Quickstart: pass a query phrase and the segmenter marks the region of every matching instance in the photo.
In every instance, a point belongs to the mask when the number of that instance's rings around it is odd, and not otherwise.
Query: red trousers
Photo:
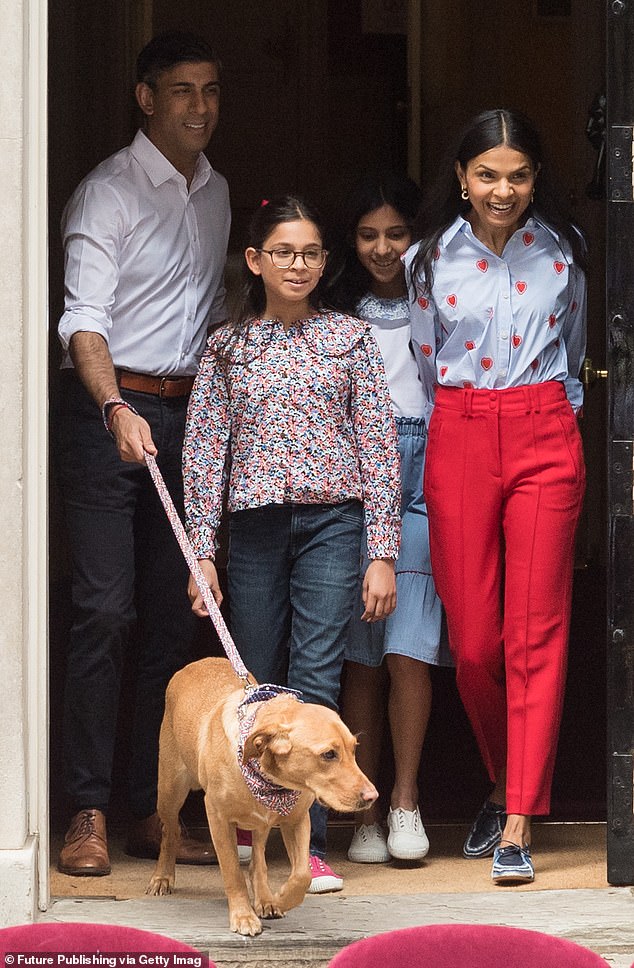
[[[494,782],[506,763],[507,812],[525,815],[546,814],[550,809],[550,795],[565,685],[575,534],[586,482],[581,440],[574,414],[560,382],[547,383],[495,391],[439,387],[429,428],[424,488],[429,517],[432,566],[436,586],[446,611],[451,649],[456,663],[457,684],[490,778]]]

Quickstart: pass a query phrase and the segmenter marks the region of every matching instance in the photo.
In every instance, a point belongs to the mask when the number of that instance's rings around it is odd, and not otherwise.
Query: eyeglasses
[[[295,251],[288,248],[278,248],[270,250],[260,249],[258,251],[269,254],[274,266],[281,269],[287,269],[293,266],[298,256],[302,259],[306,267],[310,269],[319,269],[323,267],[325,263],[327,255],[327,251],[322,248],[315,247],[300,251]]]

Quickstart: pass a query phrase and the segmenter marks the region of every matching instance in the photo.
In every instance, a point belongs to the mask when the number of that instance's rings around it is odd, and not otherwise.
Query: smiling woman
[[[456,171],[462,187],[462,198],[470,201],[471,207],[468,217],[475,235],[489,248],[500,256],[508,240],[517,229],[532,199],[536,179],[539,169],[528,155],[506,145],[502,144],[470,159],[465,168],[457,160]]]
[[[418,224],[421,240],[405,257],[411,286],[412,337],[423,385],[428,389],[430,423],[424,486],[429,516],[433,576],[445,608],[461,698],[469,716],[493,787],[463,846],[466,857],[494,856],[491,877],[495,883],[532,881],[531,817],[548,813],[563,696],[571,603],[574,538],[585,487],[585,469],[577,419],[584,397],[579,375],[585,349],[585,255],[582,234],[552,203],[545,190],[541,143],[532,123],[517,113],[496,109],[476,116],[462,132],[453,159],[447,161]]]

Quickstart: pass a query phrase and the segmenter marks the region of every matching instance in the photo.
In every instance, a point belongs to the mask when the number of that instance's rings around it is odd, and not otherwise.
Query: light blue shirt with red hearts
[[[428,397],[427,420],[431,413],[436,385],[494,390],[555,380],[564,383],[569,401],[576,412],[583,403],[583,389],[579,376],[586,348],[586,282],[584,273],[574,261],[569,244],[535,215],[511,236],[499,257],[474,236],[470,223],[460,216],[441,236],[435,255],[432,293],[425,292],[423,277],[411,280],[411,265],[418,246],[412,245],[404,257],[409,288],[412,343],[423,385]]]

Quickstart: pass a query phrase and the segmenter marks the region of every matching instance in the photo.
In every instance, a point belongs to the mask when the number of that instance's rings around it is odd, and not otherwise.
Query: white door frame
[[[25,225],[24,322],[24,447],[26,490],[24,533],[25,636],[27,656],[28,810],[30,832],[38,835],[38,876],[34,894],[37,906],[43,911],[48,903],[49,881],[49,812],[48,589],[48,190],[48,140],[47,117],[48,67],[48,0],[25,0],[25,112],[24,221]]]

